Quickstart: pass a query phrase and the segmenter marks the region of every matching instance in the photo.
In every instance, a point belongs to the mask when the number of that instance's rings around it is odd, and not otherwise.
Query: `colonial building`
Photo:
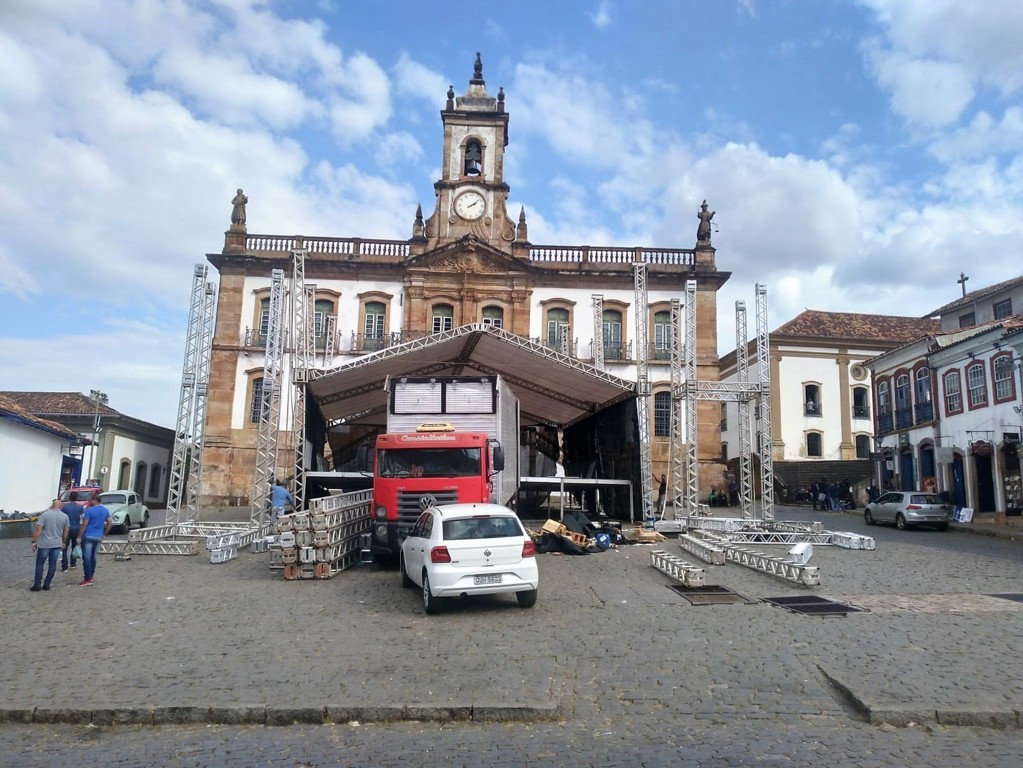
[[[510,187],[504,175],[509,120],[503,88],[494,96],[487,91],[479,55],[466,92],[458,97],[451,87],[440,115],[443,140],[440,177],[434,185],[436,199],[432,212],[410,211],[411,236],[405,240],[376,239],[368,232],[339,237],[249,233],[246,195],[239,191],[222,252],[207,256],[220,275],[204,443],[203,502],[210,505],[248,504],[252,487],[273,269],[292,271],[292,250],[303,249],[306,284],[315,284],[315,366],[328,368],[410,340],[474,323],[498,327],[635,382],[637,375],[636,325],[641,319],[648,331],[649,378],[654,406],[650,427],[655,473],[667,472],[670,425],[670,311],[672,299],[682,298],[686,280],[696,280],[697,369],[700,380],[717,380],[716,292],[730,275],[717,269],[706,206],[697,215],[695,248],[531,244],[525,210],[508,211]],[[699,403],[699,451],[702,483],[720,471],[717,404]],[[634,264],[646,264],[647,306],[636,307]],[[332,438],[330,454],[333,467],[352,459],[353,447]]]
[[[78,434],[59,423],[34,416],[14,401],[0,393],[0,512],[10,515],[16,512],[35,513],[44,510],[59,493],[63,469],[70,460],[71,451],[78,441]]]
[[[959,508],[968,507],[978,513],[1019,514],[1023,506],[1018,449],[1023,429],[1023,409],[1020,361],[1023,357],[1023,315],[1011,313],[1023,306],[1023,277],[971,292],[965,292],[965,276],[961,276],[965,295],[928,314],[940,319],[941,330],[867,362],[873,374],[880,481],[888,486],[908,490],[927,490],[945,494]]]
[[[874,428],[871,405],[871,374],[865,362],[880,354],[938,330],[934,320],[906,317],[806,310],[770,333],[771,397],[774,473],[793,491],[818,480],[865,479],[869,477]],[[721,404],[722,455],[726,460],[739,454],[738,404]],[[736,356],[734,351],[721,359],[721,379],[731,381],[736,379]],[[755,345],[748,350],[751,370],[757,366]]]
[[[161,507],[166,503],[168,475],[174,439],[173,430],[122,414],[102,401],[77,392],[31,392],[7,391],[0,394],[34,417],[59,424],[75,437],[68,443],[59,476],[59,483],[48,492],[51,499],[62,489],[94,480],[103,490],[132,489],[139,493],[150,507]]]

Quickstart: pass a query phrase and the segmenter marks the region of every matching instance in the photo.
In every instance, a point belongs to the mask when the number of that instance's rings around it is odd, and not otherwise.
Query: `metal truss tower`
[[[684,320],[680,299],[672,299],[670,303],[671,327],[670,361],[671,401],[669,460],[672,478],[673,500],[673,507],[676,512],[682,508],[682,492],[685,482],[685,467],[683,451],[685,437],[683,433],[684,415],[682,367]]]
[[[202,435],[205,419],[205,408],[209,374],[209,362],[212,338],[215,296],[213,284],[206,281],[208,266],[200,264],[194,267],[184,360],[169,484],[166,524],[175,526],[179,523],[182,504],[184,499],[186,521],[196,520],[201,478],[202,454]]]
[[[758,426],[762,512],[764,521],[774,521],[773,430],[772,423],[771,388],[771,366],[766,294],[766,286],[757,283],[756,290],[758,379]]]
[[[740,478],[738,483],[741,503],[742,517],[747,519],[753,516],[752,436],[752,430],[750,402],[748,398],[739,398],[737,403],[738,409],[739,437],[740,446],[739,459]],[[742,301],[736,301],[735,306],[736,334],[736,359],[737,381],[743,385],[749,385],[749,367],[746,304]]]
[[[651,488],[652,466],[652,457],[650,421],[651,400],[647,358],[648,350],[648,307],[647,266],[645,262],[635,262],[634,267],[635,303],[637,382],[637,412],[640,443],[640,470],[641,478],[643,519],[648,520],[654,516]]]
[[[271,288],[266,336],[265,359],[260,404],[252,502],[251,522],[258,527],[269,520],[267,505],[271,485],[277,470],[281,387],[280,376],[283,359],[284,273],[282,269],[273,269],[271,273]]]
[[[691,516],[698,510],[698,488],[699,484],[697,399],[698,387],[696,371],[696,299],[697,281],[687,279],[685,289],[685,324],[684,329],[683,362],[684,388],[688,395],[685,399],[686,440],[685,445],[686,467],[686,491],[685,506]]]
[[[291,437],[293,441],[295,465],[294,488],[295,508],[300,509],[304,508],[306,467],[308,455],[306,448],[306,400],[309,371],[315,367],[314,350],[314,321],[316,285],[305,283],[305,250],[293,250],[292,296],[293,308],[292,319],[294,326],[292,330],[293,345],[291,360],[291,371],[294,397],[293,401]]]

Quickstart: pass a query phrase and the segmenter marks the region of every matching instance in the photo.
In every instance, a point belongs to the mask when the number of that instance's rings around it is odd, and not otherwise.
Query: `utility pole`
[[[99,479],[99,462],[97,458],[97,452],[101,422],[100,409],[100,405],[106,405],[108,401],[108,395],[98,390],[94,389],[90,391],[90,396],[95,405],[93,427],[93,441],[91,461],[92,467],[91,474],[85,479]]]

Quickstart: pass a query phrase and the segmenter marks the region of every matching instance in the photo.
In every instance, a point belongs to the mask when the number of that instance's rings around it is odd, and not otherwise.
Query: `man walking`
[[[50,590],[51,583],[56,570],[57,561],[60,553],[67,543],[69,526],[68,519],[61,509],[60,499],[53,499],[50,508],[41,514],[37,521],[32,534],[32,547],[36,557],[34,581],[30,591]],[[43,570],[44,564],[48,565],[45,580],[43,582]]]
[[[77,560],[74,556],[73,551],[79,536],[79,531],[83,514],[85,510],[84,506],[75,500],[77,494],[71,493],[72,500],[63,503],[62,510],[69,520],[69,532],[61,553],[61,572],[67,571],[69,567],[73,569],[77,567]],[[69,554],[70,556],[70,567],[69,564]]]
[[[96,568],[98,549],[103,539],[112,526],[112,518],[109,510],[98,501],[100,496],[98,492],[88,500],[77,540],[82,547],[82,554],[84,577],[78,586],[92,586]]]

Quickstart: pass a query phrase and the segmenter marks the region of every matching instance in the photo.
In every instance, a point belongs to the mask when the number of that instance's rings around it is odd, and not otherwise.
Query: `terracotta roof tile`
[[[86,395],[78,392],[46,392],[24,391],[5,391],[0,394],[17,403],[30,413],[40,415],[94,415],[96,411],[96,402]],[[103,404],[99,404],[99,411],[100,415],[121,415],[118,411]]]
[[[923,317],[938,317],[950,314],[961,308],[969,306],[979,300],[1023,284],[1023,275],[999,283],[969,292],[964,296],[930,312]]]
[[[814,310],[806,310],[772,332],[773,336],[807,337],[814,338],[872,341],[903,344],[940,332],[940,323],[934,319],[898,316],[829,312]]]
[[[61,424],[36,416],[13,400],[0,394],[0,417],[12,418],[26,424],[61,436],[73,440],[78,438],[77,434]]]

